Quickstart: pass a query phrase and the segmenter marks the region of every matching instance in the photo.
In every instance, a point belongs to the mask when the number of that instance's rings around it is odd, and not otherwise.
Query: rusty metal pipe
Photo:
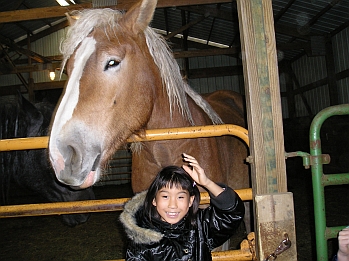
[[[0,218],[26,216],[55,215],[66,214],[92,212],[117,211],[122,209],[124,203],[129,199],[111,199],[107,200],[95,200],[71,202],[48,203],[40,204],[34,204],[10,206],[0,206]],[[239,137],[249,146],[248,131],[240,126],[229,124],[224,125],[198,126],[192,127],[149,130],[145,131],[145,137],[133,136],[128,139],[128,142],[141,141],[170,140],[188,138],[210,137],[214,136],[233,135]],[[47,137],[38,137],[0,140],[0,151],[35,149],[47,148],[49,138]],[[236,190],[242,200],[252,200],[252,191],[251,187],[246,189]],[[209,204],[209,198],[208,193],[202,193],[201,198],[201,204]]]
[[[244,239],[240,244],[240,249],[236,250],[220,251],[215,251],[211,253],[213,261],[219,260],[220,261],[237,261],[252,260],[256,260],[255,255],[255,234],[256,233],[252,232],[247,235],[247,239]],[[119,259],[117,260],[103,260],[106,261],[125,261],[125,259]]]
[[[88,200],[84,201],[64,202],[49,203],[35,204],[13,205],[9,206],[0,206],[0,218],[20,217],[33,216],[56,215],[77,213],[98,212],[119,211],[123,210],[123,206],[130,198],[120,198],[118,199]],[[242,200],[252,200],[252,191],[251,187],[246,189],[235,190]],[[209,204],[209,194],[206,192],[202,192],[200,204]]]
[[[220,125],[198,126],[191,127],[173,128],[164,129],[146,130],[144,138],[136,135],[131,136],[127,141],[129,142],[142,141],[174,140],[176,139],[193,138],[207,137],[218,136],[231,135],[236,136],[240,138],[249,146],[248,131],[244,128],[236,125],[230,124]],[[0,140],[0,151],[22,150],[33,149],[40,149],[48,147],[48,143],[49,137],[45,136],[43,137],[20,138],[14,139],[10,139]]]
[[[213,261],[217,260],[222,261],[245,261],[249,260],[249,261],[253,260],[251,252],[248,252],[240,250],[230,250],[226,251],[221,251],[213,252],[211,253]],[[119,259],[117,260],[103,260],[106,261],[125,261],[125,259]]]

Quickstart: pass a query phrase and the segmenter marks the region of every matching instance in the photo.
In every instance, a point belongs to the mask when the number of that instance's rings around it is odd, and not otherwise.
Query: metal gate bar
[[[68,202],[49,203],[41,204],[16,205],[12,206],[0,206],[0,218],[26,216],[51,215],[56,214],[58,215],[63,214],[110,211],[122,210],[124,203],[129,199],[112,199],[108,200],[95,200]],[[242,127],[230,124],[224,125],[200,126],[181,128],[147,130],[144,137],[134,136],[128,139],[129,142],[134,141],[144,141],[167,140],[189,138],[210,137],[214,136],[233,135],[239,137],[249,145],[248,135],[248,131]],[[47,148],[48,142],[48,137],[36,137],[32,138],[27,138],[0,140],[0,151],[32,149]],[[252,188],[248,188],[237,191],[243,200],[252,200]],[[208,194],[203,193],[202,199],[205,205],[209,202]]]
[[[323,161],[320,134],[320,129],[324,121],[328,118],[335,115],[342,115],[349,114],[349,104],[345,104],[341,105],[333,106],[324,109],[315,116],[310,127],[309,137],[310,139],[310,154],[314,160],[312,165],[311,163],[312,180],[314,205],[315,227],[316,241],[317,261],[328,261],[328,253],[327,240],[331,238],[336,238],[339,231],[347,226],[329,227],[326,226],[325,197],[324,187],[330,185],[336,185],[349,184],[349,173],[333,174],[325,175],[323,172]]]
[[[59,215],[64,214],[95,212],[122,211],[124,205],[130,198],[120,198],[118,199],[88,200],[84,201],[64,202],[33,204],[14,205],[8,206],[0,206],[0,218],[22,217],[31,216]],[[235,190],[240,197],[243,201],[252,200],[252,188],[243,189]],[[200,204],[209,204],[209,194],[206,192],[202,192]]]
[[[255,253],[255,234],[256,233],[252,232],[247,235],[247,239],[244,239],[240,244],[240,249],[236,250],[220,251],[216,251],[211,253],[213,261],[219,260],[220,261],[239,261],[256,260]],[[106,261],[125,261],[125,259],[119,259],[117,260],[103,260]]]
[[[149,130],[145,131],[145,136],[143,137],[135,135],[132,136],[127,140],[128,142],[145,141],[172,140],[176,139],[193,138],[208,137],[230,135],[236,136],[240,138],[248,145],[249,145],[248,131],[244,128],[236,125],[230,124],[224,124],[222,125],[196,126],[192,127],[178,128],[161,129]],[[40,149],[48,147],[48,143],[49,137],[46,136],[42,137],[21,138],[13,139],[8,139],[0,140],[0,151],[22,150],[33,149]]]
[[[60,214],[82,213],[89,212],[101,212],[122,210],[124,205],[128,198],[110,199],[52,203],[5,206],[0,206],[0,218],[49,215]],[[248,131],[242,127],[230,124],[223,125],[199,126],[184,128],[174,128],[168,129],[146,130],[145,137],[133,136],[127,142],[142,141],[169,140],[175,139],[207,137],[229,135],[233,135],[239,137],[249,146]],[[48,144],[48,137],[36,137],[32,138],[28,138],[0,140],[0,151],[35,149],[47,148]],[[245,239],[241,244],[241,249],[237,250],[225,251],[212,253],[213,260],[253,260],[249,236],[253,237],[254,242],[254,233],[250,233],[248,236],[249,241]],[[236,191],[243,201],[252,200],[252,188],[242,189]],[[209,204],[209,193],[202,192],[200,204]]]

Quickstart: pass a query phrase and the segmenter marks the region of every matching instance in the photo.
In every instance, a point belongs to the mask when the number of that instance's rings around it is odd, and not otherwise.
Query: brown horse
[[[153,16],[157,0],[144,0],[133,6],[125,15],[121,12],[109,9],[84,10],[76,14],[80,18],[71,24],[67,36],[61,47],[69,79],[53,122],[49,144],[50,159],[58,179],[62,182],[76,188],[85,188],[94,184],[100,177],[101,170],[113,153],[126,143],[127,139],[134,134],[141,134],[147,129],[208,125],[226,123],[244,126],[244,116],[242,99],[239,94],[229,91],[220,91],[203,96],[198,95],[182,78],[179,67],[165,41],[148,26]],[[182,152],[187,153],[196,157],[207,173],[214,181],[227,183],[235,189],[249,187],[248,167],[243,163],[248,153],[245,144],[237,138],[228,137],[188,139],[171,141],[144,142],[133,152],[132,169],[132,187],[135,193],[146,189],[157,172],[163,167],[169,165],[182,165]]]

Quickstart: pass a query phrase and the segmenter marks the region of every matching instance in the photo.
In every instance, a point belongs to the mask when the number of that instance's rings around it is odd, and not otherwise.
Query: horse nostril
[[[99,164],[100,158],[100,156],[101,158],[100,153],[96,158],[93,164],[91,171],[95,171]]]
[[[62,154],[64,158],[65,166],[71,168],[69,167],[73,167],[76,164],[80,165],[79,156],[78,152],[73,146],[69,145],[68,145],[63,149],[65,150],[61,150]]]
[[[73,161],[73,163],[78,161],[79,160],[78,155],[78,154],[75,148],[71,146],[68,146],[69,153],[70,155],[70,159],[72,163]]]
[[[64,160],[66,164],[72,162],[70,161],[74,160],[74,157],[76,157],[76,153],[74,148],[72,146],[68,145],[64,150],[61,150],[63,157],[64,155]]]

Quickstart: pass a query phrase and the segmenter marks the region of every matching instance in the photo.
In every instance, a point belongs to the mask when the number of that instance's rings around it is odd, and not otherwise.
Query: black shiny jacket
[[[176,224],[171,224],[153,218],[151,223],[147,217],[142,215],[142,207],[146,192],[139,193],[126,204],[124,210],[120,216],[120,219],[124,226],[127,234],[130,240],[126,253],[126,260],[170,261],[183,260],[201,261],[212,260],[211,251],[215,248],[221,245],[232,236],[242,221],[245,212],[243,203],[237,194],[230,187],[225,187],[225,190],[217,197],[210,195],[211,201],[210,206],[205,209],[199,209],[197,216],[196,226],[192,226],[185,218],[180,221]]]

